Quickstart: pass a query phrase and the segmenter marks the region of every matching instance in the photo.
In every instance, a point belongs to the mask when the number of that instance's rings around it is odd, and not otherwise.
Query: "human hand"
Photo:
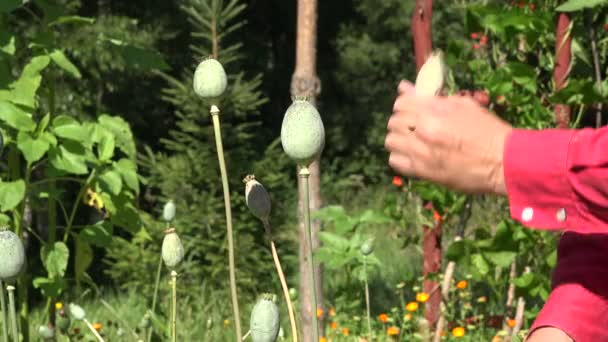
[[[460,96],[440,97],[416,97],[414,86],[408,82],[402,82],[399,86],[399,94],[394,104],[393,113],[388,124],[388,133],[385,140],[385,146],[390,153],[389,164],[393,169],[402,174],[421,178],[461,191],[472,193],[485,193],[490,192],[506,195],[503,166],[503,151],[506,138],[512,129],[511,125],[486,110],[470,98]]]

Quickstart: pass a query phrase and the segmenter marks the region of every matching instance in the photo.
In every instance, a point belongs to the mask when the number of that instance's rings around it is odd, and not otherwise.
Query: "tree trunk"
[[[432,0],[416,0],[416,4],[412,16],[412,31],[417,70],[418,72],[432,51],[432,36],[431,32],[432,4]],[[425,279],[423,286],[424,292],[429,293],[438,286],[438,282],[432,276],[437,275],[441,270],[441,221],[436,221],[434,227],[423,226],[423,271]],[[434,327],[439,317],[440,313],[441,293],[435,290],[431,295],[425,306],[426,309],[425,316],[431,326]]]
[[[316,72],[316,52],[317,30],[316,26],[317,16],[317,0],[298,0],[297,19],[296,58],[295,69],[291,83],[291,96],[306,96],[311,103],[316,106],[316,97],[320,92],[320,82]],[[300,287],[300,311],[302,342],[313,342],[313,331],[312,313],[317,309],[310,306],[312,290],[308,284],[309,274],[307,255],[305,228],[301,211],[303,204],[302,192],[299,190],[299,238],[302,242],[299,249]],[[309,166],[310,176],[309,180],[310,190],[310,204],[311,213],[320,208],[322,204],[320,188],[320,173],[319,162],[315,161]],[[323,296],[323,270],[321,265],[315,265],[315,278],[317,298],[317,305],[322,308]],[[313,252],[320,245],[319,234],[321,223],[315,220],[311,222]],[[324,336],[324,326],[322,317],[319,322],[319,336]]]
[[[556,91],[560,90],[566,86],[571,68],[571,37],[568,33],[571,23],[570,16],[566,13],[559,14],[556,30],[556,51],[555,58],[554,79]],[[564,104],[556,104],[554,110],[557,128],[568,128],[570,120],[571,111],[570,107]]]

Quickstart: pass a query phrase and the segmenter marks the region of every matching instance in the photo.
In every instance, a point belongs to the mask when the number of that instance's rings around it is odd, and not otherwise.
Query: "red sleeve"
[[[506,140],[503,159],[506,189],[512,218],[529,227],[575,231],[582,233],[608,233],[608,126],[600,129],[562,130],[552,129],[536,131],[532,130],[514,129]]]

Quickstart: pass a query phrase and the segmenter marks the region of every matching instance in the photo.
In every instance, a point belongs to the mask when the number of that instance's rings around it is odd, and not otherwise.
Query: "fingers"
[[[414,168],[413,166],[413,162],[411,158],[405,155],[395,153],[391,153],[389,157],[389,166],[399,174],[406,176],[415,176]]]
[[[415,86],[411,82],[404,80],[403,80],[399,83],[398,87],[398,91],[399,95],[414,95],[415,93]]]

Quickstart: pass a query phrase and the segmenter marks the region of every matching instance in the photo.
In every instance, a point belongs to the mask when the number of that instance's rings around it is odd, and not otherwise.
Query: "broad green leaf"
[[[48,141],[43,138],[39,138],[35,139],[29,132],[25,132],[21,131],[23,132],[19,132],[17,139],[17,145],[19,149],[23,154],[26,160],[30,165],[35,162],[39,160],[48,150],[50,146]]]
[[[90,138],[87,132],[78,121],[71,117],[66,115],[59,115],[52,120],[52,129],[55,134],[59,137],[71,140],[82,143],[84,145],[88,145],[90,141]]]
[[[139,194],[139,181],[137,173],[137,168],[135,163],[128,159],[123,158],[118,161],[114,166],[115,170],[119,172],[123,179],[126,186],[133,190],[137,194]]]
[[[45,268],[51,277],[58,277],[60,278],[64,276],[68,265],[69,255],[69,250],[67,246],[62,242],[56,242],[53,244],[44,246],[41,250],[41,258],[43,262]]]
[[[114,134],[116,147],[122,150],[130,159],[134,159],[136,155],[136,149],[134,140],[129,124],[125,120],[120,117],[110,116],[106,114],[102,114],[98,119],[98,121],[103,127],[107,129]]]
[[[446,255],[447,259],[450,261],[459,261],[463,258],[468,254],[468,245],[467,241],[463,240],[459,240],[461,241],[456,241],[451,244],[448,248]]]
[[[557,262],[557,249],[554,249],[547,257],[546,262],[548,266],[552,268],[555,267],[555,266]]]
[[[114,136],[110,133],[109,133],[102,136],[98,145],[98,156],[99,160],[104,161],[108,161],[113,157],[114,153],[115,145],[115,141]]]
[[[12,182],[0,182],[0,211],[6,211],[14,209],[24,198],[25,194],[25,184],[23,180],[19,180]]]
[[[134,234],[142,228],[142,224],[139,213],[133,204],[133,199],[123,195],[119,196],[103,196],[107,194],[102,193],[102,198],[104,199],[104,203],[109,212],[114,211],[114,213],[111,217],[111,222],[115,225],[120,227]],[[110,206],[114,207],[110,210]]]
[[[343,237],[339,235],[328,232],[321,232],[319,235],[321,239],[326,247],[339,251],[347,251],[350,245],[348,240]]]
[[[476,270],[483,276],[489,273],[489,266],[487,262],[481,254],[475,254],[471,256],[471,261]]]
[[[0,100],[0,120],[5,122],[9,126],[17,130],[21,131],[25,131],[32,132],[36,127],[36,125],[29,114],[18,107],[9,102]]]
[[[30,62],[25,67],[19,79],[14,82],[10,85],[12,97],[11,102],[32,108],[36,108],[36,93],[39,87],[42,78],[40,74],[48,65],[50,61],[49,56],[37,56],[32,58]]]
[[[522,288],[527,288],[531,285],[532,285],[535,279],[535,277],[533,273],[529,272],[522,275],[514,279],[514,283],[517,287]]]
[[[55,50],[49,55],[55,64],[56,64],[65,71],[72,75],[74,77],[80,79],[81,77],[80,71],[78,69],[65,55],[61,50]]]
[[[5,226],[7,226],[11,224],[11,218],[8,216],[4,214],[0,214],[0,225]]]
[[[16,51],[15,44],[15,37],[8,32],[6,31],[0,31],[0,51],[6,54],[10,55],[14,55],[15,51]]]
[[[496,252],[484,252],[484,256],[492,263],[497,266],[505,268],[509,266],[512,262],[516,258],[517,254],[516,252],[504,251],[500,251]]]
[[[107,247],[112,241],[113,227],[109,222],[102,221],[92,225],[84,227],[79,234],[79,238],[83,241],[101,248]]]
[[[37,126],[36,133],[39,134],[45,131],[50,121],[50,113],[47,113],[39,122]]]
[[[80,238],[76,238],[75,249],[74,268],[76,283],[80,285],[82,278],[86,271],[90,266],[93,260],[93,251],[89,243],[84,241]]]
[[[122,180],[120,174],[117,172],[109,169],[102,172],[98,177],[100,181],[103,190],[112,194],[117,195],[121,192],[122,188]]]
[[[561,12],[572,12],[581,10],[587,8],[593,8],[597,6],[604,5],[608,4],[608,0],[568,0],[556,8],[556,11]]]
[[[1,1],[0,2],[0,13],[8,13],[21,6],[22,2],[22,0],[3,0]]]
[[[88,169],[84,157],[84,149],[80,148],[77,146],[69,145],[64,142],[64,144],[58,146],[50,149],[49,154],[49,159],[52,166],[58,170],[74,174],[80,175],[88,173]]]
[[[42,293],[45,297],[56,298],[60,295],[66,284],[65,280],[61,278],[54,278],[50,279],[45,277],[38,277],[33,280],[33,286],[38,289],[40,289]]]

